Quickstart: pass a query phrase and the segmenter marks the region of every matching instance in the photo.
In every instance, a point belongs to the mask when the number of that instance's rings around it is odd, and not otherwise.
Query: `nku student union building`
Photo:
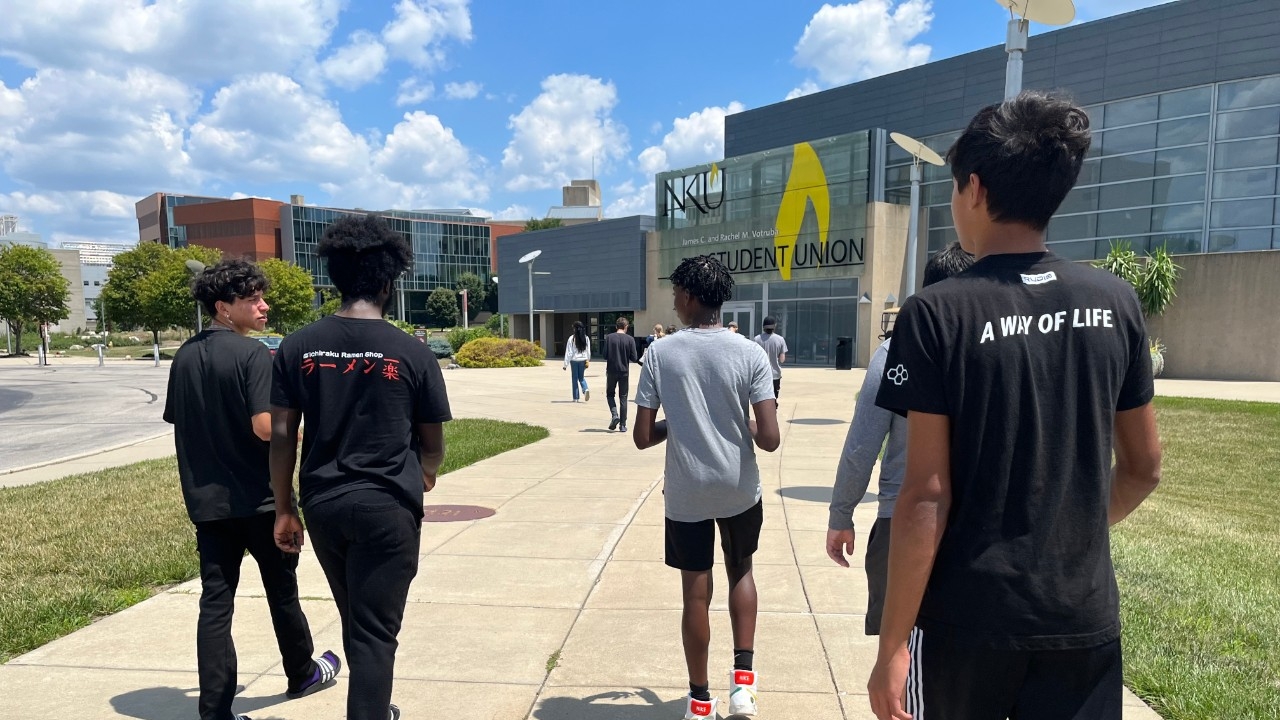
[[[519,256],[540,248],[534,291],[535,336],[558,354],[574,320],[584,321],[600,336],[620,313],[634,317],[636,335],[647,335],[653,323],[676,324],[667,277],[686,256],[715,255],[733,271],[737,289],[723,321],[737,320],[744,335],[756,335],[766,314],[776,316],[791,349],[788,363],[834,367],[841,338],[851,338],[854,365],[865,366],[881,335],[881,314],[904,300],[911,158],[889,141],[889,131],[905,133],[943,154],[977,110],[1003,98],[1006,53],[995,47],[729,116],[725,120],[725,159],[658,174],[654,184],[654,214],[500,238],[501,312],[528,313],[528,281]],[[1033,36],[1026,54],[1023,87],[1064,91],[1089,111],[1095,138],[1080,177],[1048,228],[1047,242],[1054,253],[1082,262],[1104,257],[1114,242],[1126,242],[1139,253],[1166,246],[1183,269],[1176,299],[1162,317],[1148,319],[1149,333],[1166,344],[1166,376],[1280,381],[1280,353],[1262,351],[1258,339],[1280,337],[1280,150],[1280,13],[1277,0],[1179,0],[1156,7]],[[923,165],[916,282],[929,255],[956,238],[950,215],[950,168]],[[516,319],[517,334],[529,333],[528,315]]]

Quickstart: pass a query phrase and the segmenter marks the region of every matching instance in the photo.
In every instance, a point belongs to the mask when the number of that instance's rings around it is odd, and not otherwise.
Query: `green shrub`
[[[413,335],[416,327],[411,323],[393,319],[388,319],[387,321],[394,326],[408,334]]]
[[[546,356],[545,350],[533,343],[523,340],[504,339],[483,337],[467,342],[456,355],[457,363],[465,368],[537,367],[541,365]]]
[[[510,337],[512,330],[511,317],[502,315],[495,313],[486,321],[485,326],[494,337]]]
[[[475,339],[491,337],[490,331],[483,327],[473,327],[468,329],[456,328],[448,332],[448,341],[456,354],[465,344]]]
[[[433,337],[427,340],[428,347],[435,355],[437,359],[449,358],[453,356],[454,352],[453,348],[447,340],[441,338]]]

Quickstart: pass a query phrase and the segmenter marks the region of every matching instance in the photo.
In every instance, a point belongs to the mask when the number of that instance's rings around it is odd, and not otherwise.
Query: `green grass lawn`
[[[182,502],[175,459],[168,458],[66,478],[37,485],[0,490],[0,602],[0,663],[89,624],[94,618],[120,610],[148,598],[163,587],[198,577],[198,561],[194,544],[194,532]],[[547,437],[547,431],[541,427],[488,420],[460,419],[446,424],[447,452],[442,474]]]
[[[1113,530],[1113,553],[1121,590],[1127,684],[1167,720],[1280,719],[1280,405],[1272,404],[1163,398],[1156,401],[1165,454],[1162,485],[1136,513]]]

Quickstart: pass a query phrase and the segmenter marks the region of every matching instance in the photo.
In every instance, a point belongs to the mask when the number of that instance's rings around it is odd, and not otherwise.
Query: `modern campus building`
[[[108,279],[109,272],[114,267],[114,256],[131,249],[124,245],[87,241],[63,241],[60,246],[64,250],[73,250],[79,253],[80,277],[83,294],[85,328],[94,329],[98,321],[97,302]]]
[[[1047,230],[1050,249],[1065,257],[1085,262],[1104,257],[1114,242],[1127,242],[1139,253],[1166,246],[1184,270],[1177,297],[1163,317],[1149,319],[1150,332],[1166,344],[1166,376],[1280,381],[1280,355],[1259,351],[1255,338],[1280,336],[1280,299],[1273,286],[1280,269],[1280,47],[1280,4],[1274,0],[1181,0],[1130,13],[1032,36],[1025,59],[1023,88],[1064,92],[1088,109],[1095,138],[1081,177]],[[855,364],[865,364],[879,339],[881,314],[910,294],[905,284],[910,158],[889,141],[890,131],[916,137],[942,154],[979,109],[1003,99],[1006,57],[1002,45],[729,116],[725,119],[725,157],[655,177],[655,228],[646,235],[645,292],[608,309],[633,313],[640,328],[673,320],[667,276],[682,258],[707,253],[719,256],[735,275],[737,295],[726,311],[750,334],[758,333],[764,315],[775,315],[792,350],[788,362],[831,366],[842,338],[851,338]],[[569,319],[551,300],[558,274],[573,279],[578,294],[606,293],[618,280],[598,277],[600,245],[587,253],[559,243],[567,228],[500,240],[500,276],[516,276],[501,285],[503,312],[528,312],[527,282],[506,249],[544,249],[538,268],[556,266],[550,278],[535,280],[535,309],[563,313],[548,321],[557,328]],[[951,222],[949,168],[924,166],[917,266],[956,235]],[[1003,25],[992,25],[991,38],[1003,38]],[[629,248],[630,233],[618,233],[617,242]],[[590,320],[586,307],[572,309]]]
[[[453,289],[459,276],[465,273],[474,273],[487,283],[492,274],[490,264],[490,228],[483,217],[473,215],[464,210],[445,211],[382,211],[375,213],[385,219],[393,230],[401,233],[410,241],[414,255],[414,267],[398,284],[393,316],[414,324],[427,325],[427,299],[432,290],[441,287]],[[318,244],[328,226],[343,216],[365,214],[367,211],[317,207],[298,204],[280,206],[280,237],[281,257],[311,272],[317,291],[332,287],[324,263],[317,253]]]

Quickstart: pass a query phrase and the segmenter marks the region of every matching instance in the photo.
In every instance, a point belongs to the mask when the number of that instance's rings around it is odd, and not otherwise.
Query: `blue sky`
[[[723,115],[1002,43],[1008,12],[991,0],[865,0],[844,4],[766,0],[659,0],[594,3],[585,10],[520,0],[0,0],[0,167],[0,212],[20,215],[22,226],[53,240],[136,241],[135,201],[154,191],[286,199],[296,192],[315,205],[375,208],[469,207],[500,218],[540,217],[560,200],[560,185],[596,173],[609,217],[653,212],[653,173],[722,158]],[[1078,22],[1158,4],[1161,0],[1076,0]]]

